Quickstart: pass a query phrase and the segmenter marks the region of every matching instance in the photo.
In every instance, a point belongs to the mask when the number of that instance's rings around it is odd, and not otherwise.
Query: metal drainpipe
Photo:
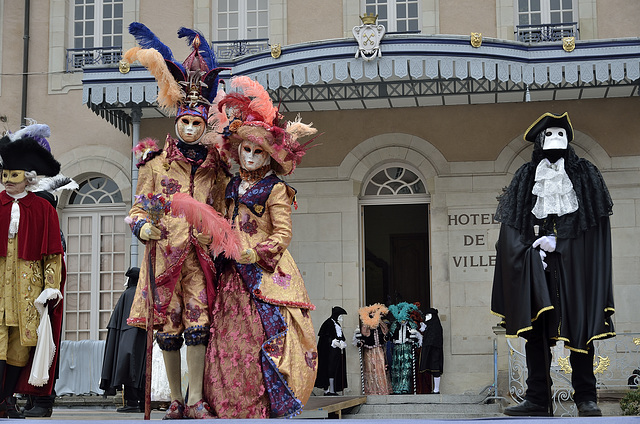
[[[131,112],[132,124],[132,147],[134,147],[138,144],[140,136],[140,126],[142,115],[142,110],[140,106],[134,106]],[[138,258],[138,252],[139,242],[135,235],[132,234],[130,254],[130,267],[139,267]],[[135,201],[135,197],[138,178],[138,171],[135,160],[135,156],[132,152],[131,165],[131,174],[132,196],[132,206]]]
[[[30,0],[25,0],[24,32],[23,37],[23,65],[22,88],[21,122],[22,127],[26,125],[27,101],[28,84],[29,46],[30,34],[29,36],[30,27],[29,29],[30,15]]]

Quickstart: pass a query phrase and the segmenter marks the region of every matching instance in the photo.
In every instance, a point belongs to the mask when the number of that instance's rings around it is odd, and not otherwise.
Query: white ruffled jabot
[[[541,161],[537,167],[535,177],[535,183],[531,193],[538,197],[532,212],[538,219],[543,219],[552,214],[560,216],[574,212],[578,209],[578,203],[576,194],[573,188],[573,185],[566,172],[564,166],[564,158],[561,158],[556,162],[552,164],[546,158]]]

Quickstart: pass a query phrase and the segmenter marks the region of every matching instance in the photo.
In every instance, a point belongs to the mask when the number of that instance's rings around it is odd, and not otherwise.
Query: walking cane
[[[145,405],[144,420],[150,420],[151,406],[151,394],[152,360],[153,344],[154,302],[156,289],[155,282],[155,276],[154,263],[156,247],[156,241],[149,240],[148,276],[149,280],[147,290],[147,313],[146,326],[147,336],[146,340],[147,344],[146,353],[145,376]]]

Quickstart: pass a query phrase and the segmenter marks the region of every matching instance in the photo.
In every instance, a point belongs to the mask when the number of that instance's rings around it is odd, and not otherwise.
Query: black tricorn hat
[[[573,140],[574,136],[572,125],[567,112],[559,115],[548,112],[541,116],[528,128],[524,134],[524,138],[526,141],[535,142],[537,135],[548,128],[555,127],[564,128],[567,132],[567,139],[569,143]]]
[[[0,157],[2,160],[2,169],[16,170],[35,171],[37,175],[52,177],[56,175],[60,172],[61,166],[59,162],[55,160],[52,154],[48,151],[34,138],[27,137],[13,141],[7,136],[0,138]]]

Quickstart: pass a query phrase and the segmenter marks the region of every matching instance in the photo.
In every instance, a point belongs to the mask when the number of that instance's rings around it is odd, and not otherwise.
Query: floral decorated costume
[[[391,393],[391,384],[387,367],[388,362],[386,356],[385,347],[389,332],[387,325],[382,320],[382,315],[386,314],[388,310],[383,304],[375,304],[370,306],[358,309],[361,322],[361,328],[357,329],[354,335],[354,344],[361,348],[361,355],[363,390],[365,395],[387,395]]]
[[[122,59],[131,63],[137,60],[153,74],[159,84],[158,104],[170,113],[176,113],[175,124],[177,139],[167,136],[163,151],[158,149],[153,141],[144,140],[133,150],[140,158],[136,201],[133,205],[128,217],[133,233],[147,245],[140,271],[140,278],[128,321],[129,325],[145,327],[148,313],[149,286],[155,285],[153,326],[158,330],[156,338],[163,355],[172,401],[163,419],[197,418],[202,419],[214,418],[203,398],[204,357],[209,334],[210,304],[214,295],[215,266],[209,252],[209,245],[215,248],[211,233],[202,233],[181,214],[156,213],[151,210],[160,203],[160,210],[182,195],[202,208],[204,214],[222,210],[224,188],[227,182],[226,163],[220,160],[218,151],[208,140],[206,126],[210,105],[217,92],[218,74],[223,68],[217,68],[214,54],[201,32],[181,27],[178,32],[179,37],[186,39],[193,52],[181,63],[175,60],[171,51],[143,24],[134,21],[129,27],[129,31],[140,45],[127,51]],[[189,404],[185,405],[181,384],[181,359],[180,348],[185,337],[187,364],[189,371]],[[148,402],[144,414],[149,415]]]
[[[162,238],[156,242],[154,267],[157,290],[155,326],[159,329],[159,343],[165,342],[179,349],[182,343],[180,336],[185,329],[191,339],[206,338],[209,325],[207,287],[212,287],[215,273],[213,262],[206,248],[197,242],[192,226],[182,217],[166,214],[162,220]],[[215,149],[201,150],[168,136],[165,150],[149,151],[147,159],[139,164],[138,184],[136,192],[141,194],[160,193],[169,198],[176,193],[187,193],[198,201],[208,204],[218,210],[222,210],[223,198],[222,186],[227,180]],[[146,296],[149,278],[148,271],[150,249],[145,249],[145,255],[141,265],[140,278],[128,321],[130,325],[146,328]],[[135,234],[147,221],[147,215],[140,202],[136,202],[129,213],[131,227]],[[183,312],[179,299],[184,300],[186,323],[182,318]]]
[[[265,90],[247,77],[238,77],[231,80],[232,87],[242,87],[243,94],[233,93],[227,98],[243,102],[243,107],[233,108],[235,126],[226,125],[226,113],[218,117],[218,126],[223,128],[227,144],[224,151],[241,165],[241,174],[232,178],[226,189],[227,217],[238,234],[245,257],[237,261],[221,260],[217,293],[212,312],[212,319],[205,374],[205,397],[219,418],[251,418],[288,417],[299,414],[312,391],[317,371],[316,339],[309,311],[314,309],[307,294],[301,274],[287,248],[292,236],[291,208],[296,191],[278,177],[276,173],[291,173],[298,162],[286,156],[298,145],[293,136],[275,123],[276,113],[269,118],[254,110],[255,99],[263,99],[270,110],[275,111]],[[249,139],[267,164],[256,171],[248,171],[238,154],[239,147]],[[218,102],[220,112],[231,105],[223,100]]]

